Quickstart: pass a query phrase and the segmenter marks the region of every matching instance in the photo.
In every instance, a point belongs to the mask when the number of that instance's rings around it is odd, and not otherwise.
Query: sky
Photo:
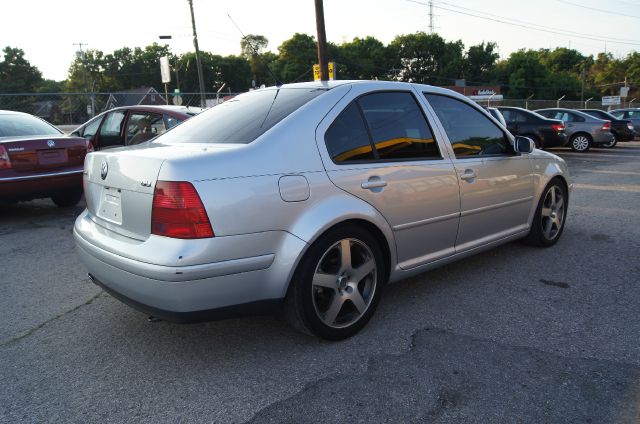
[[[21,0],[3,2],[0,30],[0,48],[8,46],[24,49],[26,59],[39,68],[45,78],[63,80],[78,48],[77,43],[83,43],[83,48],[97,49],[107,53],[122,47],[143,47],[154,42],[164,43],[159,35],[173,35],[168,42],[173,52],[178,54],[193,50],[190,14],[187,0],[113,0],[97,2],[89,0]],[[640,0],[538,0],[534,2],[491,0],[433,0],[433,17],[435,31],[448,41],[461,39],[466,47],[486,41],[497,42],[502,59],[522,48],[542,48],[569,47],[588,55],[607,50],[619,58],[633,51],[640,51]],[[277,52],[277,46],[297,32],[316,35],[314,0],[193,0],[200,49],[222,55],[239,54],[241,34],[228,15],[245,34],[261,34],[269,39],[268,49]],[[429,30],[429,0],[324,0],[327,40],[337,43],[371,35],[387,44],[397,35]],[[544,31],[530,29],[532,24],[545,26]]]

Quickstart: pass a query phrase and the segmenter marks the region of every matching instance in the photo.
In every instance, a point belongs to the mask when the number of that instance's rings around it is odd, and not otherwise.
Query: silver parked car
[[[586,113],[575,110],[559,108],[546,109],[536,110],[537,113],[547,118],[562,120],[565,124],[566,133],[569,138],[569,145],[571,149],[577,152],[587,152],[591,146],[598,147],[613,147],[616,143],[615,137],[611,131],[611,121],[600,119]]]
[[[337,81],[287,85],[252,91],[206,111],[144,145],[91,153],[86,160],[84,174],[87,209],[76,219],[74,232],[79,254],[93,281],[117,298],[151,315],[174,321],[196,321],[283,306],[293,326],[327,339],[340,339],[351,336],[366,324],[376,308],[384,285],[516,239],[540,246],[552,246],[562,235],[571,187],[565,162],[553,154],[537,150],[529,138],[516,138],[479,106],[453,91],[424,85],[375,81]]]

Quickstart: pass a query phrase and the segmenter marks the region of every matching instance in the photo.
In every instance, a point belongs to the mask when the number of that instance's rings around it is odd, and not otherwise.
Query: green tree
[[[4,59],[0,63],[0,93],[30,93],[35,92],[42,81],[42,75],[38,68],[30,64],[24,57],[24,51],[18,48],[14,48],[7,46],[2,50]]]
[[[284,41],[278,48],[278,59],[276,63],[276,69],[283,82],[309,81],[313,79],[312,69],[317,60],[317,45],[314,37],[304,34],[296,33],[289,39]]]
[[[389,55],[394,58],[394,68],[398,70],[394,79],[402,81],[445,85],[462,76],[464,68],[464,61],[463,56],[464,46],[461,41],[447,42],[437,34],[427,34],[423,32],[397,36],[389,45]]]
[[[464,68],[464,75],[467,80],[471,82],[484,82],[492,78],[499,55],[497,52],[497,44],[492,42],[482,42],[481,44],[470,46],[467,51],[464,59],[465,63]]]
[[[337,75],[339,79],[388,79],[390,75],[389,70],[391,63],[386,46],[374,37],[369,36],[364,38],[355,38],[350,42],[345,42],[335,47],[334,59],[337,67]]]

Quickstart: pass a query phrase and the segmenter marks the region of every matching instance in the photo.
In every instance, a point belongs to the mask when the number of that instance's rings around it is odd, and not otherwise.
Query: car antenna
[[[264,63],[265,66],[270,75],[274,80],[276,84],[278,87],[284,84],[279,80],[271,69],[268,64]],[[230,19],[233,24],[238,30],[244,39],[246,37],[245,35],[239,27],[232,18],[228,12],[227,14],[228,18]],[[247,44],[257,58],[261,58],[260,57],[257,51],[252,44],[253,43],[248,42]]]

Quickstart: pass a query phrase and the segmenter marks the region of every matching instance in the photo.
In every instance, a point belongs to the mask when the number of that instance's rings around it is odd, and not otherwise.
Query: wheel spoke
[[[316,286],[327,288],[335,290],[337,287],[337,279],[335,275],[327,274],[316,272],[313,278],[313,285]]]
[[[330,325],[333,325],[344,303],[344,298],[336,293],[333,297],[332,302],[327,310],[324,315],[325,322]]]
[[[367,305],[359,291],[357,289],[351,294],[350,298],[349,298],[356,308],[360,314],[362,314],[366,311]]]
[[[541,212],[542,216],[547,217],[551,217],[552,211],[553,210],[549,207],[543,207]]]
[[[351,253],[351,245],[349,239],[345,239],[340,242],[341,258],[341,265],[343,270],[352,270]]]
[[[552,187],[550,191],[551,197],[551,206],[553,207],[556,203],[556,190],[555,186],[553,187]]]
[[[543,224],[543,232],[546,238],[549,239],[551,238],[551,233],[553,224],[553,220],[551,219],[547,219]]]
[[[357,284],[370,274],[375,270],[375,261],[372,259],[368,259],[366,262],[354,270],[351,276],[351,280]]]
[[[564,199],[561,197],[560,196],[556,203],[555,208],[556,211],[560,211],[563,208],[564,204]]]

